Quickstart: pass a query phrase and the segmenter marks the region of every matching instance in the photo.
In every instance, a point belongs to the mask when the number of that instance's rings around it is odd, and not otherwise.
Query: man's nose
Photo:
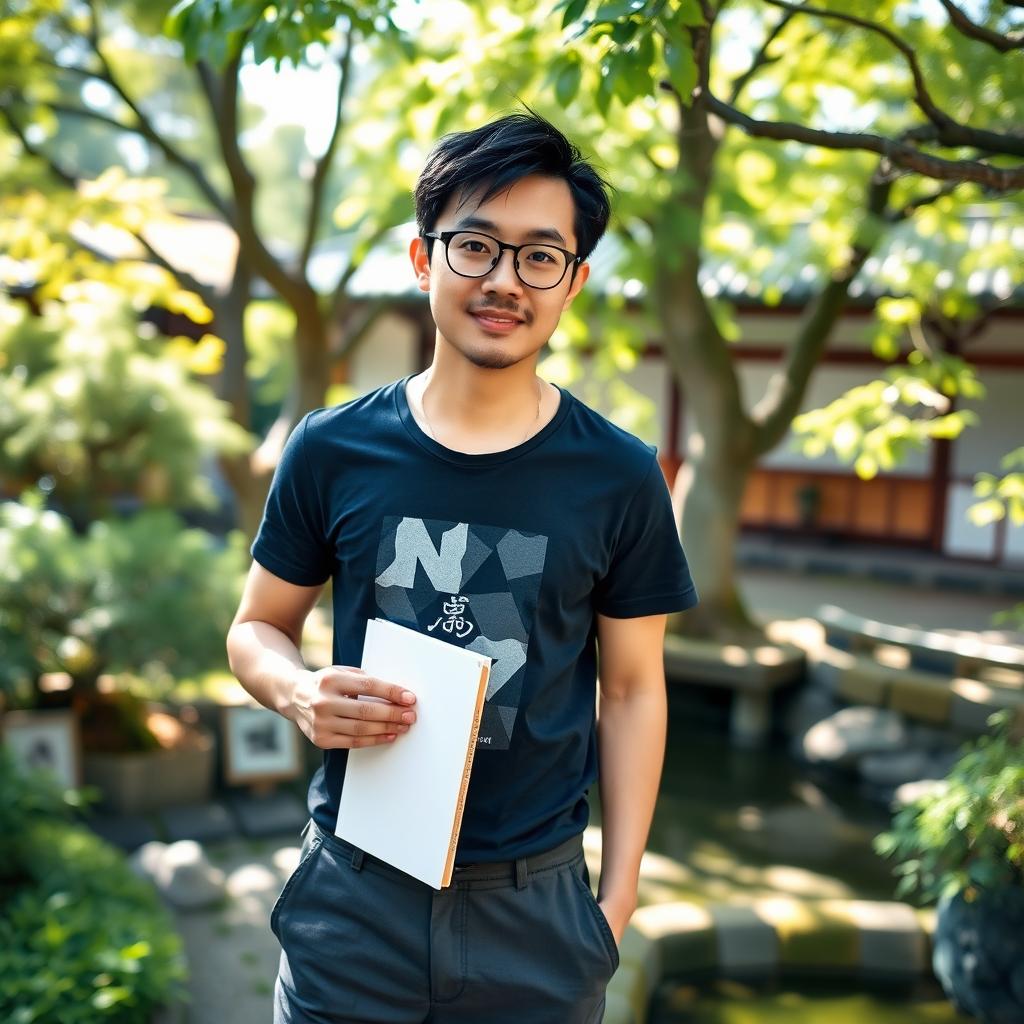
[[[488,291],[488,286],[499,291],[521,294],[523,286],[516,272],[515,265],[516,253],[511,250],[501,250],[495,264],[484,278],[484,289]]]

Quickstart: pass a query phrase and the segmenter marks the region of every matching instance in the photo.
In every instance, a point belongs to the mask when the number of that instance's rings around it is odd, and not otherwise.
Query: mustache
[[[492,301],[473,307],[469,307],[468,311],[472,314],[487,310],[498,312],[505,312],[521,318],[526,325],[533,323],[534,317],[531,312],[523,310],[515,304],[503,303],[496,301]]]

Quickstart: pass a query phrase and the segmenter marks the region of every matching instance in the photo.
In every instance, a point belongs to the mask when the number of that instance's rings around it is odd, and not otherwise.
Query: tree
[[[648,279],[666,353],[693,411],[697,427],[676,486],[683,535],[700,541],[689,546],[704,603],[687,617],[687,627],[700,632],[751,627],[732,578],[740,501],[750,470],[788,431],[854,281],[883,234],[900,222],[931,215],[937,229],[955,230],[960,203],[1002,199],[1005,215],[1021,218],[1022,206],[1005,195],[1024,184],[1024,144],[1013,99],[1021,92],[1021,65],[1010,57],[994,66],[990,46],[1007,53],[1022,45],[1011,14],[988,5],[983,22],[974,22],[948,2],[949,23],[936,25],[915,4],[881,3],[870,18],[850,16],[837,5],[817,6],[772,0],[740,6],[683,0],[678,3],[604,3],[591,14],[588,0],[564,2],[563,26],[574,31],[575,48],[567,48],[550,75],[563,103],[588,90],[610,123],[638,105],[650,107],[655,90],[668,95],[673,121],[659,158],[648,152],[670,180],[662,200],[635,214],[661,258]],[[788,205],[784,186],[809,196],[817,189],[823,283],[768,391],[748,410],[727,347],[736,330],[700,287],[699,276],[705,247],[713,247],[717,218],[747,217],[755,265],[758,245],[787,225],[766,219],[768,201]],[[916,439],[954,435],[969,420],[951,409],[951,398],[977,390],[969,366],[953,352],[933,349],[925,342],[885,394],[888,411],[914,405],[926,415],[889,417],[882,437],[857,429],[843,449],[864,476],[892,464],[900,449]],[[934,269],[926,266],[903,283],[911,301],[884,307],[875,352],[893,359],[896,335],[906,326],[917,344],[923,320],[952,327],[984,315],[961,287],[949,286],[930,302]],[[844,92],[850,117],[868,113],[874,131],[829,129],[820,96],[827,90]],[[724,45],[755,25],[762,41],[741,70],[730,70]],[[722,123],[740,127],[756,140],[737,151]],[[813,445],[833,444],[847,416],[813,438]],[[860,178],[863,199],[851,203],[851,184]],[[754,114],[740,108],[758,88]],[[820,148],[795,153],[783,140]],[[880,156],[872,168],[861,152]],[[881,397],[872,391],[864,410]],[[1019,262],[1010,273],[1021,281]]]
[[[231,228],[240,243],[228,290],[221,295],[168,262],[138,223],[132,231],[147,260],[169,272],[213,311],[217,334],[225,342],[223,369],[217,379],[218,395],[230,403],[234,421],[247,430],[251,426],[245,321],[255,276],[264,278],[294,316],[295,380],[277,422],[254,452],[221,455],[221,466],[237,497],[243,529],[253,535],[279,451],[292,427],[306,411],[323,403],[330,361],[344,359],[362,338],[371,316],[351,310],[346,286],[371,243],[405,214],[410,202],[404,180],[392,173],[374,173],[374,159],[368,156],[358,169],[376,181],[374,198],[352,222],[352,254],[329,295],[317,294],[308,271],[315,244],[331,218],[326,198],[352,170],[353,155],[362,151],[350,134],[358,117],[356,56],[369,49],[383,62],[401,60],[401,37],[384,2],[314,4],[237,2],[229,6],[203,3],[155,4],[13,0],[0,44],[0,118],[26,155],[46,164],[53,181],[68,189],[82,189],[89,174],[69,159],[83,154],[61,144],[67,125],[85,121],[110,133],[112,140],[137,139],[151,168],[166,167],[175,192]],[[259,177],[242,137],[253,112],[245,108],[239,78],[247,62],[288,58],[297,63],[307,58],[334,68],[335,104],[330,136],[323,151],[311,160],[303,188],[301,229],[292,253],[284,256],[260,217]],[[146,94],[167,63],[171,39],[178,40],[169,58],[179,64],[184,53],[193,88]],[[166,15],[170,38],[159,36]]]

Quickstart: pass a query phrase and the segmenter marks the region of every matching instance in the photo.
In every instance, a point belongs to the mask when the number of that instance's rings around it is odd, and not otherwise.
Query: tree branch
[[[899,223],[911,217],[916,210],[932,204],[944,197],[953,193],[962,182],[954,181],[948,183],[931,193],[916,198],[906,203],[902,208],[888,210],[885,215],[885,219],[891,223]]]
[[[762,67],[778,60],[778,57],[768,57],[767,51],[771,44],[781,33],[789,22],[794,16],[794,12],[787,10],[768,34],[758,52],[754,57],[749,68],[734,80],[730,94],[729,103],[735,104],[743,90],[758,70]]]
[[[255,219],[255,197],[256,181],[245,161],[238,142],[239,114],[238,76],[244,45],[243,39],[215,82],[209,67],[205,65],[200,69],[201,81],[205,75],[204,87],[214,120],[219,147],[232,184],[235,203],[234,226],[240,242],[240,256],[270,284],[286,302],[296,307],[308,304],[310,288],[306,281],[294,278],[268,250],[257,230]]]
[[[78,182],[76,177],[69,171],[57,163],[57,161],[39,147],[30,143],[24,130],[13,114],[9,106],[0,104],[0,112],[26,152],[32,156],[43,161],[49,168],[52,174],[71,190],[76,189]]]
[[[111,118],[105,119],[123,130],[139,134],[161,150],[169,161],[186,172],[196,185],[200,192],[220,215],[230,224],[235,219],[229,206],[212,185],[198,162],[187,157],[168,142],[153,126],[150,120],[126,90],[103,53],[100,43],[101,29],[98,14],[94,0],[86,0],[90,13],[90,22],[87,36],[90,46],[100,63],[101,71],[94,76],[105,82],[112,88],[131,111],[138,124],[132,127],[125,126]]]
[[[343,104],[350,82],[350,68],[353,43],[353,32],[350,25],[346,38],[344,50],[338,63],[340,78],[337,93],[333,127],[331,136],[325,151],[316,163],[310,190],[310,199],[304,240],[300,251],[299,266],[302,273],[306,272],[309,260],[315,241],[322,208],[324,191],[338,141],[342,132],[343,120]]]
[[[938,140],[945,146],[971,146],[993,153],[1024,156],[1024,136],[974,129],[955,120],[935,103],[930,94],[914,50],[902,39],[890,30],[876,23],[853,15],[783,0],[764,0],[768,4],[796,13],[808,14],[845,22],[875,33],[888,40],[904,57],[910,69],[914,84],[915,103],[938,129]]]
[[[1024,188],[1024,165],[1002,168],[981,161],[944,159],[921,151],[913,146],[874,134],[826,131],[811,128],[792,122],[768,122],[755,119],[706,92],[705,99],[708,110],[752,136],[783,140],[790,140],[837,150],[864,150],[887,157],[893,164],[937,180],[973,181],[997,191],[1008,192]]]
[[[755,445],[758,456],[765,454],[778,444],[788,429],[802,402],[810,376],[822,357],[830,334],[846,303],[850,285],[871,252],[872,243],[864,240],[854,240],[850,257],[845,266],[834,274],[805,311],[795,342],[789,347],[784,370],[772,379],[763,397],[751,413],[751,418],[757,427]],[[889,175],[875,174],[869,183],[864,222],[883,217],[893,183]],[[877,235],[870,230],[865,236],[873,240]]]
[[[76,176],[62,166],[50,155],[29,141],[22,127],[8,107],[0,107],[0,112],[26,152],[30,155],[44,162],[53,174],[71,190],[77,191],[79,180]],[[212,289],[200,282],[190,274],[172,266],[151,244],[140,232],[123,229],[133,236],[142,246],[149,256],[149,261],[160,266],[173,276],[183,287],[201,296],[208,305],[212,295]],[[76,238],[74,243],[98,258],[109,262],[112,257]]]
[[[985,43],[1003,53],[1016,49],[1024,48],[1024,32],[1011,32],[1004,35],[989,29],[974,22],[950,0],[939,0],[949,16],[951,24],[963,35]]]

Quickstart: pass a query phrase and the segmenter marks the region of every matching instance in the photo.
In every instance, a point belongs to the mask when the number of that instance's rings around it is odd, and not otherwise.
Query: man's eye
[[[556,263],[556,262],[552,254],[541,251],[535,251],[529,255],[531,261]]]
[[[485,253],[489,251],[487,245],[476,240],[468,240],[459,245],[462,249],[477,253]],[[474,246],[478,248],[470,248]]]

